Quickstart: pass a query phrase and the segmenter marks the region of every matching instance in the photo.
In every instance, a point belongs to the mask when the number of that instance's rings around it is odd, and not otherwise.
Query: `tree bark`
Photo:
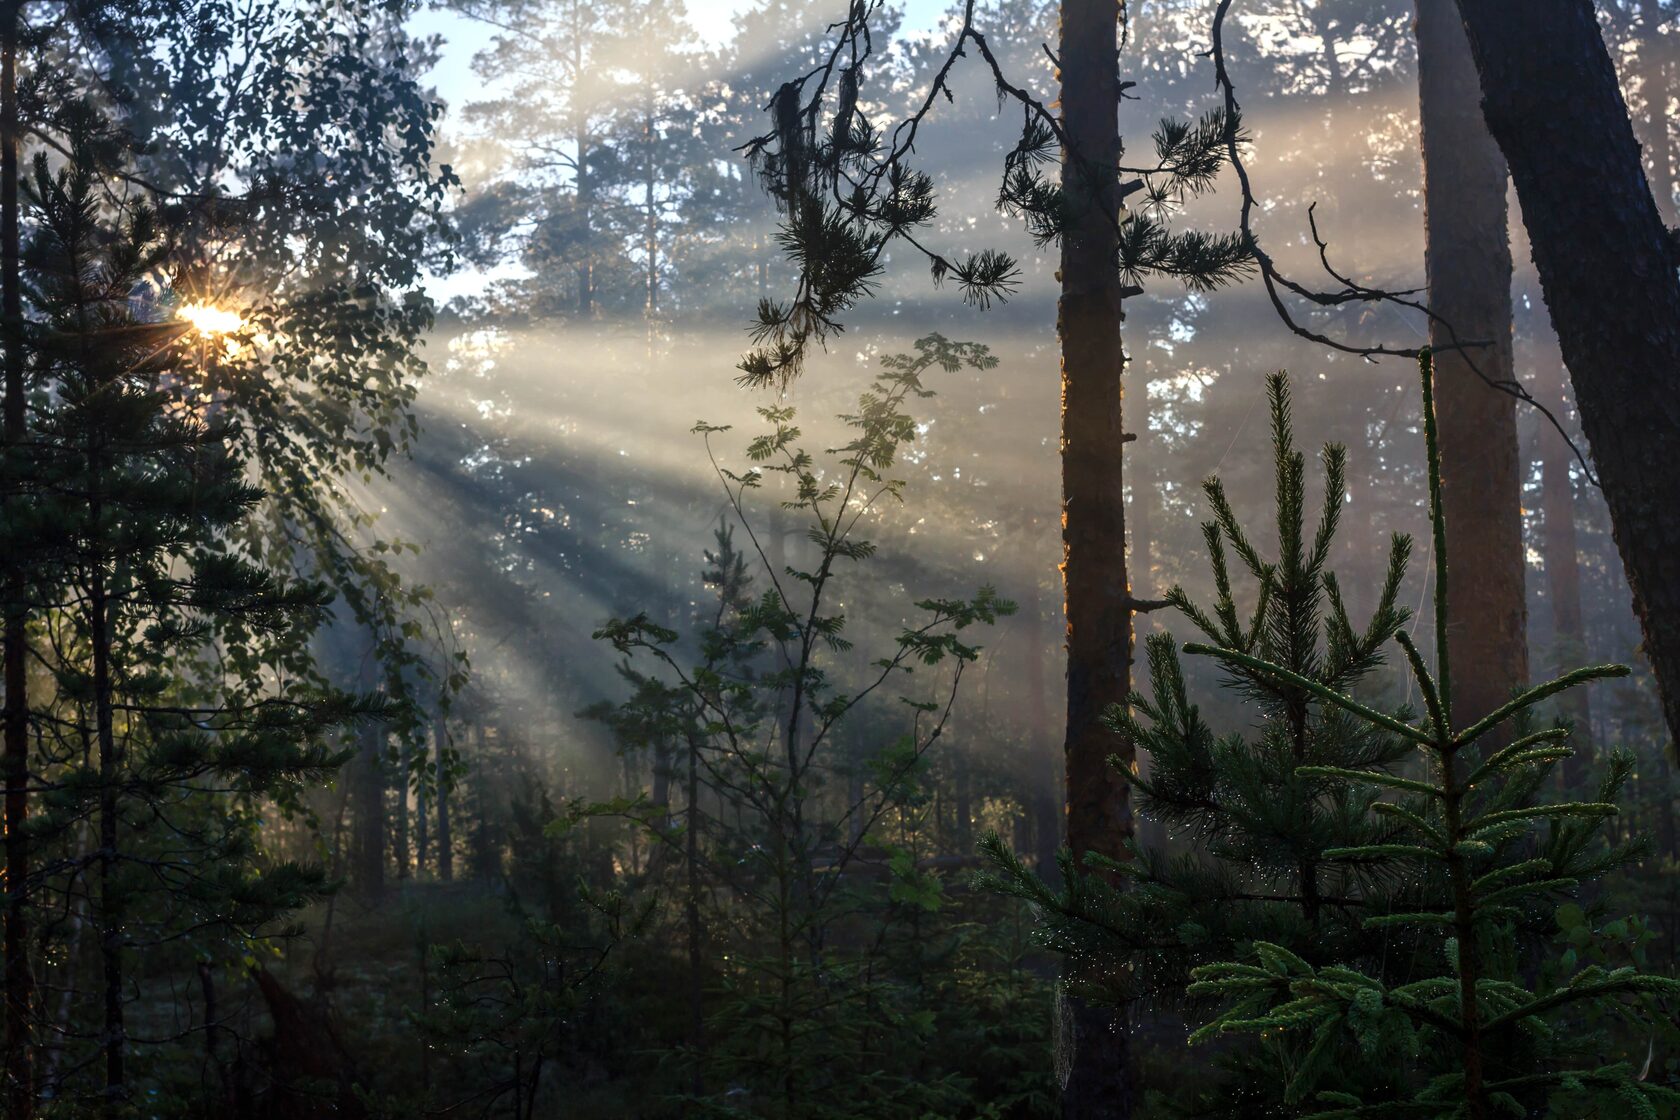
[[[1447,630],[1454,720],[1463,725],[1491,713],[1528,681],[1527,640],[1521,501],[1521,467],[1514,397],[1488,383],[1513,381],[1511,263],[1506,199],[1508,171],[1477,107],[1477,72],[1453,0],[1416,0],[1421,139],[1425,175],[1426,255],[1435,360],[1435,395],[1440,433],[1443,511],[1453,533],[1451,562],[1454,572],[1474,572],[1474,578],[1449,581]]]
[[[1093,851],[1119,859],[1132,827],[1127,784],[1108,759],[1117,754],[1124,766],[1133,763],[1133,746],[1105,728],[1100,719],[1107,706],[1124,702],[1130,691],[1132,616],[1125,553],[1125,517],[1121,465],[1122,284],[1116,267],[1120,96],[1117,46],[1120,0],[1063,0],[1060,37],[1061,114],[1068,147],[1062,154],[1062,183],[1067,211],[1062,247],[1058,325],[1062,351],[1063,574],[1067,628],[1067,724],[1064,742],[1068,841],[1077,862]],[[1069,1120],[1110,1120],[1131,1115],[1128,1056],[1122,1017],[1112,1009],[1070,998],[1063,1114]]]
[[[1025,621],[1023,640],[1026,646],[1025,682],[1027,693],[1028,741],[1028,778],[1026,782],[1032,820],[1032,847],[1037,873],[1047,881],[1060,883],[1056,856],[1061,846],[1065,814],[1044,669],[1045,654],[1044,607],[1038,583],[1035,578]]]
[[[410,873],[410,828],[408,798],[408,775],[409,747],[404,742],[400,747],[397,771],[391,784],[395,793],[394,810],[396,817],[394,835],[394,858],[396,877],[399,881],[407,881]]]
[[[699,832],[702,821],[698,802],[700,741],[697,733],[691,728],[686,735],[687,769],[685,793],[685,868],[686,872],[685,925],[688,955],[687,990],[688,1016],[688,1043],[692,1065],[690,1092],[696,1099],[704,1093],[705,1058],[704,1004],[703,995],[705,960],[704,928],[700,907],[703,890],[700,875]]]
[[[1159,505],[1160,497],[1155,481],[1139,473],[1133,477],[1129,530],[1129,572],[1136,572],[1144,589],[1143,598],[1157,598],[1157,588],[1153,574],[1154,514]],[[1131,446],[1148,462],[1150,405],[1147,372],[1140,367],[1133,385],[1136,390],[1128,421],[1135,439]],[[1158,819],[1134,814],[1134,827],[1141,843],[1148,848],[1163,847],[1166,842],[1165,830]],[[1140,774],[1147,776],[1152,760],[1147,752],[1136,757]],[[1149,618],[1146,614],[1142,623],[1148,633]]]
[[[447,728],[445,722],[440,716],[433,721],[433,735],[436,753],[437,862],[438,876],[441,881],[450,882],[453,876],[453,841],[451,825],[447,756]]]
[[[353,812],[352,853],[352,884],[359,896],[375,901],[383,895],[385,883],[385,849],[386,819],[384,797],[386,784],[382,757],[386,734],[384,725],[374,722],[365,725],[358,731],[358,751],[352,763]],[[373,687],[373,675],[370,663],[363,671],[362,683],[365,690]],[[371,660],[371,652],[364,655]]]
[[[1680,505],[1680,396],[1672,390],[1680,365],[1680,289],[1675,250],[1646,181],[1630,118],[1590,0],[1459,0],[1481,81],[1485,119],[1506,158],[1517,190],[1542,287],[1572,380],[1582,426],[1591,446],[1671,734],[1680,734]]]
[[[25,582],[22,567],[14,551],[6,578],[3,641],[4,687],[4,808],[6,909],[4,935],[6,1114],[16,1120],[26,1120],[34,1114],[31,1014],[33,979],[29,958],[29,926],[25,892],[30,871],[30,848],[27,828],[29,767]],[[5,372],[3,418],[4,445],[9,449],[22,443],[26,433],[24,350],[17,327],[21,319],[19,212],[19,111],[15,81],[20,5],[18,0],[9,0],[0,7],[0,314]]]
[[[415,840],[414,863],[416,872],[423,875],[430,857],[429,813],[430,807],[426,781],[426,771],[430,763],[429,747],[422,737],[417,745],[421,755],[419,770],[421,779],[417,785],[415,796]]]
[[[1674,162],[1667,108],[1671,77],[1672,51],[1660,29],[1664,16],[1659,0],[1640,0],[1640,32],[1637,58],[1642,87],[1644,140],[1655,202],[1665,225],[1676,220],[1673,200]]]
[[[585,319],[592,317],[594,308],[594,292],[592,266],[593,239],[592,232],[593,185],[588,168],[589,132],[587,121],[580,117],[575,127],[576,161],[575,190],[579,224],[583,243],[580,247],[576,269],[578,288],[578,314]]]
[[[1553,663],[1545,668],[1558,674],[1587,663],[1586,656],[1574,493],[1570,473],[1574,455],[1564,436],[1549,423],[1542,421],[1539,434],[1543,527],[1542,552],[1553,621]],[[1562,694],[1558,702],[1575,727],[1571,742],[1577,753],[1563,764],[1563,780],[1567,791],[1574,794],[1591,793],[1584,785],[1591,753],[1590,690],[1577,687]],[[1543,398],[1549,409],[1560,419],[1567,415],[1566,386],[1568,373],[1559,366],[1555,382]]]
[[[123,997],[123,915],[116,881],[119,846],[119,802],[120,758],[114,730],[114,702],[111,664],[111,623],[105,576],[105,556],[95,557],[88,587],[89,643],[92,661],[92,683],[100,784],[99,825],[100,830],[98,911],[103,1005],[103,1026],[101,1037],[106,1072],[101,1107],[102,1115],[113,1118],[121,1113],[127,1097],[125,1065],[126,1043]],[[100,450],[89,445],[91,489],[87,522],[96,535],[102,522]]]

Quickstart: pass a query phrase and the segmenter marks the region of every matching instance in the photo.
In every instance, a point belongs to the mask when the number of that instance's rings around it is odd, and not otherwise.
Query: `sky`
[[[445,41],[440,61],[430,75],[440,94],[453,105],[464,101],[479,84],[471,69],[472,55],[489,42],[493,30],[486,25],[438,8],[427,8],[413,18],[411,25],[417,34],[439,34]],[[686,0],[692,26],[709,46],[721,45],[729,36],[735,14],[752,6],[752,0]],[[908,35],[931,30],[950,6],[948,0],[901,0],[905,12],[904,29]],[[836,19],[844,17],[847,0],[807,0],[813,8],[833,8]]]

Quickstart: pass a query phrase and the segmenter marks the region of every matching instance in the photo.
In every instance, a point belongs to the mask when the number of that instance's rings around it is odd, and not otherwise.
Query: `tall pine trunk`
[[[385,849],[386,827],[385,797],[386,781],[382,757],[386,738],[386,728],[378,722],[369,722],[357,732],[357,751],[352,763],[351,779],[353,798],[352,869],[351,881],[357,893],[365,899],[375,900],[383,895],[385,883]],[[364,690],[371,690],[375,681],[370,660],[363,665],[362,684]]]
[[[651,325],[658,312],[658,220],[654,158],[655,131],[652,106],[648,105],[644,115],[644,166],[645,214],[644,249],[646,256],[646,317],[651,331]]]
[[[1066,201],[1058,324],[1062,351],[1063,574],[1067,628],[1067,724],[1064,743],[1068,842],[1077,861],[1092,851],[1120,859],[1132,826],[1126,782],[1109,762],[1111,755],[1130,766],[1133,747],[1100,723],[1105,708],[1125,701],[1130,691],[1132,616],[1125,557],[1125,516],[1121,468],[1122,287],[1116,264],[1120,196],[1117,169],[1120,155],[1118,45],[1119,0],[1063,0],[1060,39],[1061,112],[1067,147],[1062,154],[1062,185]],[[1063,1115],[1070,1120],[1110,1120],[1130,1115],[1127,1043],[1119,1012],[1072,996],[1063,1022],[1068,1074],[1063,1090]]]
[[[420,752],[418,772],[420,776],[415,793],[415,842],[414,863],[417,874],[424,875],[430,856],[430,808],[427,783],[429,779],[426,773],[430,763],[429,750],[426,739],[422,736],[418,741],[417,748]]]
[[[582,240],[576,268],[578,288],[578,311],[580,318],[587,319],[593,315],[594,295],[592,264],[592,226],[593,186],[588,167],[589,138],[587,122],[581,117],[575,126],[576,162],[575,192],[578,215],[578,226]]]
[[[106,1072],[102,1103],[102,1114],[111,1118],[121,1114],[127,1095],[125,1067],[126,1045],[123,998],[123,920],[120,887],[116,884],[119,843],[119,754],[115,737],[109,606],[105,577],[105,560],[96,544],[88,593],[89,641],[92,660],[92,683],[100,783],[99,829],[100,833],[98,914],[103,1002],[103,1027],[101,1036]],[[89,531],[97,537],[102,520],[100,450],[90,444],[91,497],[88,510]]]
[[[1421,137],[1425,177],[1426,249],[1435,367],[1444,513],[1454,532],[1454,569],[1475,575],[1448,582],[1449,644],[1455,717],[1463,723],[1479,719],[1504,703],[1528,679],[1520,457],[1514,397],[1488,383],[1513,381],[1511,259],[1507,222],[1505,163],[1478,110],[1478,76],[1453,0],[1416,0]],[[1454,343],[1479,343],[1455,351]]]
[[[14,554],[6,576],[3,630],[4,691],[4,810],[6,903],[4,937],[6,1114],[16,1120],[28,1120],[34,1110],[31,1015],[33,979],[29,958],[29,928],[25,894],[31,865],[27,827],[29,766],[25,584],[22,568]],[[8,455],[23,442],[26,432],[24,352],[20,333],[21,299],[19,216],[19,114],[16,79],[20,2],[8,0],[0,8],[0,330],[3,334],[4,385],[3,436]]]
[[[1644,147],[1648,161],[1654,199],[1664,224],[1672,224],[1676,218],[1673,200],[1675,170],[1668,112],[1668,104],[1672,71],[1672,51],[1668,39],[1660,30],[1665,17],[1659,0],[1640,0],[1641,27],[1637,59],[1641,79],[1644,110],[1642,123],[1645,134]]]
[[[685,790],[685,869],[686,873],[685,922],[688,960],[687,985],[688,1020],[687,1039],[693,1066],[690,1093],[697,1098],[704,1094],[705,1047],[703,985],[705,964],[704,931],[700,909],[702,886],[700,875],[699,832],[701,820],[698,801],[700,736],[691,729],[687,734],[687,767]]]
[[[1671,733],[1680,734],[1680,577],[1680,473],[1680,398],[1671,389],[1680,366],[1680,258],[1652,197],[1627,109],[1590,0],[1458,0],[1480,77],[1484,117],[1508,164],[1519,198],[1542,288],[1572,379],[1583,430],[1589,440]]]
[[[436,754],[437,872],[440,880],[446,882],[451,881],[453,876],[453,840],[451,826],[448,765],[447,760],[447,728],[444,719],[440,716],[433,721],[433,736]]]
[[[1153,576],[1153,549],[1155,514],[1160,502],[1160,494],[1153,480],[1139,473],[1133,477],[1129,530],[1130,561],[1128,570],[1144,586],[1144,598],[1151,598],[1156,585]],[[1129,420],[1135,439],[1132,445],[1143,461],[1149,462],[1149,427],[1150,407],[1147,372],[1140,366],[1135,380]],[[1152,848],[1164,846],[1167,834],[1158,819],[1143,817],[1134,819],[1134,827],[1144,845]],[[1146,774],[1151,762],[1146,753],[1136,759],[1141,774]]]
[[[397,772],[392,783],[395,795],[394,810],[396,817],[394,835],[394,857],[396,876],[400,883],[410,877],[410,825],[408,799],[408,781],[410,748],[406,742],[400,745]]]
[[[1038,581],[1034,578],[1024,622],[1023,641],[1026,647],[1024,672],[1027,697],[1027,780],[1024,787],[1030,800],[1032,847],[1037,874],[1053,881],[1058,875],[1056,856],[1061,844],[1065,813],[1061,787],[1060,761],[1057,757],[1045,670],[1044,605]]]
[[[1570,473],[1574,455],[1565,437],[1542,418],[1539,434],[1543,527],[1542,554],[1553,620],[1552,663],[1545,668],[1555,674],[1588,662],[1586,656],[1574,493]],[[1572,740],[1576,754],[1564,762],[1563,779],[1568,792],[1579,797],[1591,792],[1585,785],[1591,753],[1590,690],[1570,689],[1558,700],[1576,728]],[[1544,390],[1545,405],[1560,419],[1567,415],[1566,387],[1567,373],[1559,365],[1554,383]]]

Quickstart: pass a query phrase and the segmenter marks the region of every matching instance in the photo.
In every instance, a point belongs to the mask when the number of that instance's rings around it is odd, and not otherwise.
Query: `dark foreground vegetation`
[[[3,636],[3,1114],[5,1118],[598,1117],[1591,1120],[1680,1118],[1680,536],[1678,8],[1667,0],[1062,0],[653,3],[648,0],[151,0],[0,0],[0,619]]]

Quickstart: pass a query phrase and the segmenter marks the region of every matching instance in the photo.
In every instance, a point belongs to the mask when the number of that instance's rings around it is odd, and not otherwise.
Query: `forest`
[[[489,1120],[1680,1120],[1680,0],[0,0],[0,885],[0,1115],[8,1119]]]

